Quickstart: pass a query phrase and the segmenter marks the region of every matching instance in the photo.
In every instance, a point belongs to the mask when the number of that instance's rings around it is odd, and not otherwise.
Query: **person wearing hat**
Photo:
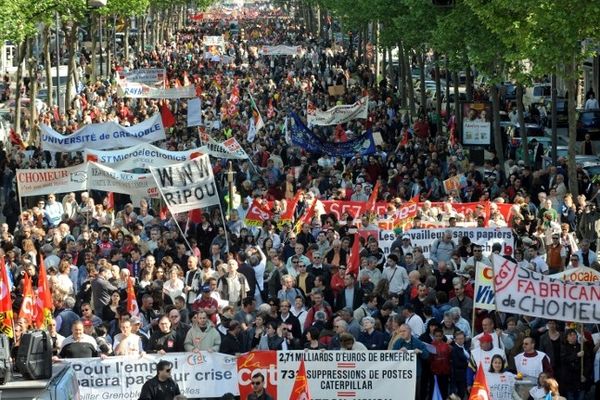
[[[491,362],[493,356],[498,355],[506,362],[506,356],[504,350],[493,346],[493,339],[491,334],[487,333],[484,333],[477,336],[478,338],[479,347],[473,348],[471,354],[467,371],[467,383],[469,387],[473,384],[474,377],[477,371],[477,368],[481,365],[484,371],[489,371]]]
[[[204,284],[201,288],[201,294],[199,298],[195,300],[192,306],[193,311],[197,312],[202,311],[206,312],[206,313],[213,324],[217,325],[217,317],[218,301],[211,296],[211,288],[209,284]]]
[[[142,387],[139,398],[139,400],[175,400],[181,393],[178,385],[172,378],[172,371],[173,365],[171,362],[164,360],[160,360],[156,365],[156,376],[146,381]]]

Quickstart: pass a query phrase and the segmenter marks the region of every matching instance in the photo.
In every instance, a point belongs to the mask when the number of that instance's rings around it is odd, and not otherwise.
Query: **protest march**
[[[132,47],[130,57],[117,53],[105,77],[89,73],[90,53],[81,53],[82,87],[64,109],[44,103],[32,127],[27,122],[0,150],[2,222],[0,235],[0,331],[9,338],[14,360],[25,335],[43,329],[52,341],[53,362],[74,369],[82,400],[115,398],[150,399],[145,392],[154,379],[175,384],[182,399],[471,399],[475,394],[495,400],[524,399],[559,399],[600,398],[600,290],[598,185],[581,177],[581,193],[575,197],[566,189],[567,163],[537,169],[510,159],[503,164],[494,152],[479,166],[467,154],[467,142],[456,139],[454,110],[438,115],[424,103],[414,115],[400,105],[399,78],[389,71],[380,81],[372,63],[353,49],[353,39],[332,34],[337,20],[325,17],[321,32],[314,32],[291,7],[259,2],[233,6],[216,3],[206,10],[188,9],[183,23],[154,45]],[[471,120],[469,135],[476,145],[491,122]],[[15,82],[7,80],[27,92],[30,80]]]

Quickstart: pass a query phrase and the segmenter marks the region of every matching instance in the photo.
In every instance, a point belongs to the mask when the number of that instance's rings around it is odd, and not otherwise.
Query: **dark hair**
[[[254,297],[248,296],[249,297],[244,298],[242,304],[245,307],[253,304],[255,300]]]
[[[495,372],[493,368],[493,363],[495,359],[499,358],[502,362],[502,370],[499,372],[504,372],[506,368],[505,362],[502,356],[498,354],[497,354],[492,357],[490,364],[489,372]]]
[[[310,333],[310,336],[312,340],[318,340],[320,335],[320,330],[316,327],[314,326],[310,328],[309,329],[307,332]]]
[[[253,375],[252,374],[252,378],[260,378],[262,383],[263,382],[265,381],[265,377],[264,376],[261,372],[258,372]]]
[[[156,365],[156,369],[157,373],[163,370],[172,368],[173,364],[169,361],[164,360],[160,360]]]

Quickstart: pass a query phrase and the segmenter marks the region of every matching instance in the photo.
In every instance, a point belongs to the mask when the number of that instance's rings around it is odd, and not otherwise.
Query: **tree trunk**
[[[97,13],[93,12],[92,11],[90,31],[91,37],[91,69],[90,80],[92,83],[96,82],[97,68],[96,54],[97,52],[97,39],[98,21],[98,17]]]
[[[76,52],[77,32],[78,26],[77,22],[72,22],[70,27],[65,33],[67,40],[67,46],[69,54],[67,81],[65,96],[65,111],[69,111],[71,104],[71,95],[74,90],[74,86],[76,83],[75,75],[76,65]]]
[[[43,31],[43,52],[45,72],[45,76],[47,91],[47,105],[51,108],[53,104],[53,94],[52,76],[51,65],[52,65],[50,49],[50,24],[45,24]]]
[[[400,107],[405,109],[406,105],[406,70],[404,62],[404,53],[403,46],[400,42],[398,45],[398,65],[399,87]]]
[[[124,52],[124,56],[123,65],[127,65],[127,64],[129,60],[129,43],[130,19],[129,17],[125,17],[124,36],[123,40]]]
[[[361,28],[358,33],[358,38],[357,55],[357,59],[360,64],[362,62],[363,48],[363,42],[364,40],[363,35],[363,31]]]
[[[19,134],[21,133],[21,107],[22,109],[21,101],[21,87],[23,76],[23,62],[27,53],[27,41],[25,40],[19,45],[18,50],[18,64],[16,76],[15,115],[15,123],[14,128],[16,133]]]
[[[466,93],[467,101],[472,101],[473,99],[473,93],[472,76],[472,72],[471,68],[470,63],[467,63],[465,70],[466,70]]]
[[[522,148],[524,161],[526,166],[530,166],[530,159],[528,151],[528,145],[526,128],[524,119],[523,98],[523,85],[520,83],[517,84],[516,92],[517,112],[518,116],[520,137],[521,137],[521,146]]]
[[[498,160],[499,159],[502,169],[504,166],[504,151],[501,128],[500,125],[500,102],[498,86],[496,84],[492,84],[490,90],[491,90],[492,110],[493,128],[494,142],[494,146]]]
[[[459,76],[457,71],[456,71],[454,72],[453,73],[453,77],[454,99],[454,112],[457,119],[458,120],[460,114],[459,113],[460,100],[459,98],[460,94],[459,89]],[[462,127],[461,125],[460,130],[462,133]]]
[[[449,65],[448,56],[446,56],[445,65],[445,76],[446,86],[445,90],[446,112],[446,120],[449,120],[450,114],[450,76]]]
[[[570,62],[567,62],[566,71],[566,77],[565,81],[568,94],[568,171],[568,181],[570,193],[571,193],[575,199],[579,193],[579,183],[577,177],[576,157],[577,123],[576,105],[577,97],[577,84],[578,74],[576,74],[578,67],[577,62],[574,55]]]
[[[111,38],[111,34],[108,32],[111,32],[111,29],[109,29],[109,18],[106,18],[105,28],[106,45],[105,50],[106,48],[106,76],[110,81],[111,71],[112,59],[114,55],[112,53]],[[112,35],[114,35],[114,30],[112,30]]]
[[[414,87],[411,70],[412,72],[409,56],[409,50],[405,48],[402,56],[404,65],[405,75],[407,80],[408,86],[407,91],[408,89],[408,97],[410,112],[411,119],[415,117],[416,113],[416,109],[414,91]]]
[[[440,72],[439,61],[440,63],[439,54],[434,51],[435,85],[436,83],[436,112],[438,117],[437,120],[437,130],[439,136],[442,132],[442,117],[441,119],[442,96]]]
[[[37,120],[37,111],[35,99],[37,98],[38,91],[37,68],[37,59],[32,56],[33,40],[32,38],[28,50],[28,57],[27,61],[30,80],[30,94],[29,92],[30,103],[29,136],[28,134],[27,142],[30,144],[35,144],[37,135],[36,136],[37,130],[36,122]]]
[[[425,90],[426,86],[425,85],[425,57],[424,50],[422,49],[418,52],[417,56],[419,64],[420,72],[420,99],[421,105],[420,103],[421,110],[419,114],[423,113],[426,114],[427,112],[427,94]]]

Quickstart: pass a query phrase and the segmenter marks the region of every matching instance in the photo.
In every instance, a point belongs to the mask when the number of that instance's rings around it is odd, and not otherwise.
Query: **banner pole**
[[[228,237],[227,228],[223,211],[220,201],[219,203],[219,207],[224,230],[225,234],[225,237],[227,249],[228,253],[230,249],[229,246],[229,242]]]
[[[171,218],[175,223],[183,239],[191,252],[193,252],[192,248],[185,234],[181,228],[177,219],[173,213],[171,216]]]

